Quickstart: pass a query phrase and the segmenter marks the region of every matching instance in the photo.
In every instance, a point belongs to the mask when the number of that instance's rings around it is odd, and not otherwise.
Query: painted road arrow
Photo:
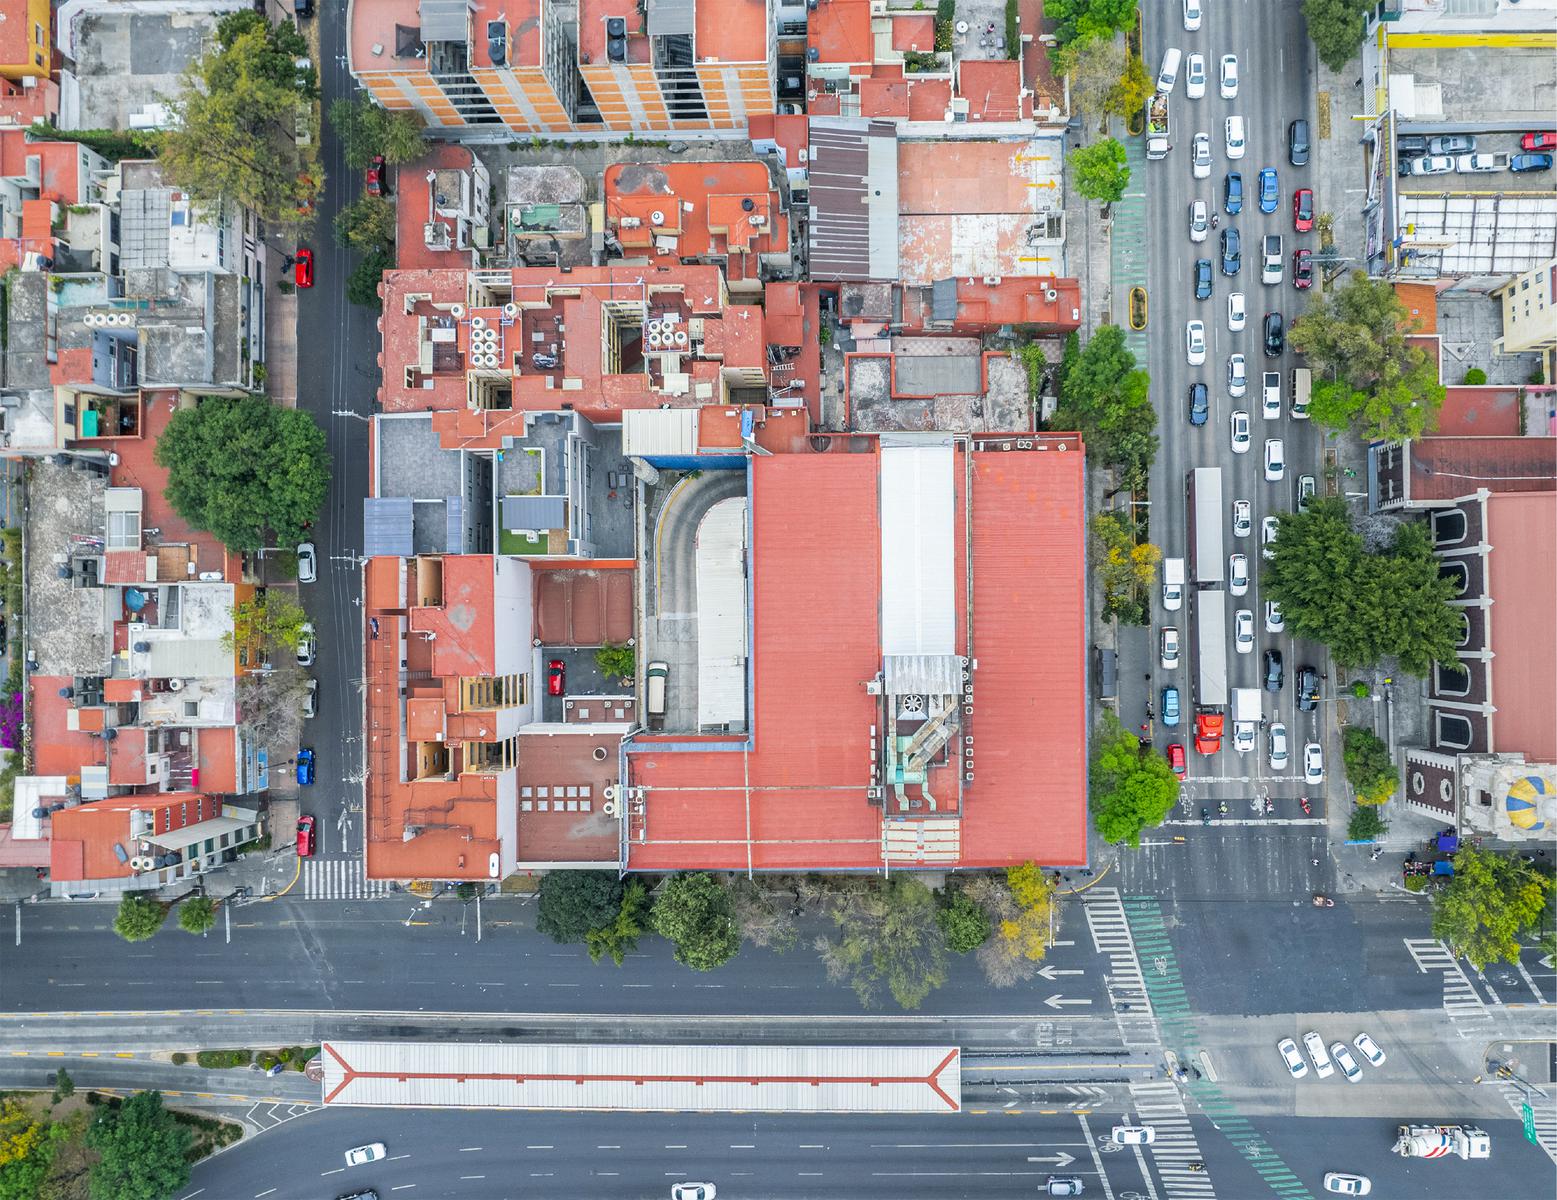
[[[1051,981],[1061,975],[1080,975],[1086,972],[1081,969],[1059,969],[1048,964],[1039,969],[1038,973],[1043,977]]]
[[[1090,1005],[1093,1001],[1089,998],[1068,999],[1057,993],[1042,1001],[1052,1009],[1058,1009],[1065,1005]]]
[[[1064,1168],[1077,1160],[1063,1151],[1051,1156],[1027,1156],[1026,1161],[1033,1163],[1051,1163],[1057,1168]]]

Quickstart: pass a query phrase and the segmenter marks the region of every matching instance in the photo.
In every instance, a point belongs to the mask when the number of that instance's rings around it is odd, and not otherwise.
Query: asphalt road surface
[[[1322,647],[1265,631],[1259,535],[1261,518],[1294,509],[1297,476],[1309,473],[1323,484],[1320,431],[1289,416],[1289,374],[1300,360],[1289,351],[1276,359],[1264,356],[1262,330],[1265,313],[1279,310],[1290,323],[1309,301],[1291,285],[1290,256],[1297,245],[1318,246],[1317,234],[1294,234],[1292,211],[1294,188],[1315,185],[1313,168],[1288,165],[1286,127],[1296,117],[1314,118],[1312,53],[1297,0],[1208,3],[1200,32],[1185,32],[1175,3],[1143,9],[1145,61],[1154,73],[1168,46],[1205,56],[1209,82],[1204,99],[1187,99],[1183,66],[1170,102],[1172,150],[1164,160],[1145,164],[1151,327],[1148,360],[1162,446],[1150,477],[1152,539],[1167,557],[1187,557],[1190,536],[1186,506],[1186,474],[1196,467],[1222,467],[1224,554],[1246,553],[1252,578],[1247,595],[1226,598],[1229,642],[1235,609],[1250,609],[1256,616],[1255,647],[1244,655],[1227,646],[1229,687],[1261,687],[1261,653],[1270,646],[1283,654],[1287,683],[1278,695],[1263,694],[1265,716],[1287,726],[1292,766],[1276,774],[1267,765],[1267,737],[1260,733],[1253,753],[1236,754],[1227,735],[1217,756],[1195,754],[1191,730],[1193,657],[1190,605],[1170,614],[1154,598],[1151,631],[1154,703],[1164,686],[1177,686],[1186,718],[1176,730],[1155,725],[1155,743],[1183,742],[1188,751],[1190,812],[1229,797],[1232,817],[1248,816],[1247,799],[1267,793],[1288,816],[1305,790],[1300,779],[1301,748],[1310,739],[1324,743],[1327,773],[1337,796],[1340,761],[1327,702],[1315,713],[1297,713],[1293,680],[1302,663],[1325,669]],[[1260,283],[1260,241],[1266,233],[1281,235],[1286,277],[1278,287]],[[1196,198],[1223,215],[1204,243],[1191,243],[1187,215]],[[1234,278],[1220,274],[1219,236],[1230,227],[1242,234],[1242,266]],[[1283,415],[1276,421],[1261,418],[1261,373],[1280,371]],[[1164,671],[1156,654],[1162,626],[1177,626],[1183,648],[1178,669]],[[1263,446],[1270,437],[1285,442],[1285,477],[1277,483],[1263,480]],[[1224,151],[1224,120],[1235,113],[1245,119],[1247,152],[1232,162]],[[1186,359],[1185,326],[1190,319],[1206,323],[1205,365],[1191,368]],[[1237,55],[1241,80],[1236,100],[1219,98],[1218,63],[1228,53]],[[1259,212],[1257,177],[1265,166],[1277,168],[1280,193],[1274,213]],[[1228,216],[1222,205],[1224,177],[1230,169],[1241,172],[1245,199],[1240,216]],[[1189,425],[1188,391],[1194,381],[1207,384],[1211,416],[1200,428]],[[1197,132],[1208,133],[1213,156],[1209,178],[1192,178],[1191,143]],[[1247,453],[1233,453],[1229,422],[1234,409],[1249,412],[1252,442]],[[1247,538],[1232,537],[1231,503],[1238,498],[1252,501],[1253,533]],[[1246,356],[1247,394],[1234,400],[1228,386],[1228,358],[1235,352]],[[1193,299],[1195,260],[1212,260],[1212,296],[1203,302]],[[1227,297],[1236,290],[1246,296],[1247,321],[1243,332],[1229,331]],[[1235,826],[1209,835],[1235,842],[1246,836]],[[1326,197],[1315,193],[1316,212],[1327,209]],[[1123,681],[1124,688],[1145,686],[1136,676]]]
[[[372,1186],[382,1199],[544,1197],[667,1197],[674,1182],[709,1181],[731,1199],[1033,1197],[1051,1173],[1080,1176],[1090,1196],[1222,1197],[1226,1200],[1273,1194],[1263,1175],[1286,1168],[1299,1182],[1286,1196],[1320,1196],[1325,1170],[1361,1171],[1374,1179],[1374,1196],[1431,1200],[1494,1195],[1500,1200],[1549,1200],[1554,1182],[1552,1160],[1522,1140],[1517,1121],[1488,1122],[1494,1162],[1406,1160],[1390,1155],[1396,1123],[1382,1120],[1292,1120],[1251,1127],[1232,1142],[1203,1117],[1191,1120],[1193,1143],[1103,1149],[1117,1116],[1021,1113],[928,1117],[715,1115],[466,1111],[335,1110],[298,1117],[197,1167],[180,1200],[317,1200]],[[344,1150],[373,1140],[386,1143],[388,1159],[348,1170]],[[1184,1173],[1185,1153],[1198,1153],[1208,1168],[1204,1176]]]
[[[361,859],[361,659],[360,556],[363,550],[363,502],[368,486],[368,425],[379,381],[377,311],[347,302],[345,283],[359,256],[338,246],[331,232],[335,215],[360,195],[361,173],[347,169],[335,131],[327,117],[323,122],[321,155],[326,181],[314,226],[303,238],[315,252],[315,287],[298,292],[298,406],[312,413],[325,430],[333,475],[328,497],[312,532],[319,559],[319,581],[299,586],[300,598],[315,627],[318,643],[316,663],[310,671],[320,682],[319,715],[305,724],[302,742],[315,748],[317,782],[300,796],[302,811],[315,815],[319,857]],[[316,19],[322,43],[318,61],[324,113],[334,99],[356,91],[343,57],[347,5],[320,4]],[[288,831],[276,831],[278,845]]]

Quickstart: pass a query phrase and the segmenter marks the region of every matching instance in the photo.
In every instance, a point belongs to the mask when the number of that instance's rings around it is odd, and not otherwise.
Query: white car
[[[1230,396],[1234,398],[1241,398],[1246,394],[1247,386],[1247,373],[1245,356],[1240,353],[1233,353],[1228,360],[1228,385]]]
[[[1280,372],[1267,371],[1262,373],[1262,417],[1266,419],[1277,419],[1281,417]]]
[[[1232,449],[1234,453],[1247,453],[1250,444],[1249,415],[1245,410],[1236,410],[1231,413],[1230,422]]]
[[[1183,22],[1185,30],[1191,32],[1198,31],[1201,27],[1203,16],[1201,4],[1201,0],[1183,0]]]
[[[1239,85],[1238,60],[1235,54],[1225,54],[1220,61],[1220,96],[1224,99],[1233,99],[1237,97]]]
[[[1264,449],[1264,477],[1266,481],[1280,481],[1284,476],[1284,446],[1282,440],[1278,438],[1265,440]]]
[[[1206,355],[1205,324],[1198,320],[1192,320],[1186,323],[1186,350],[1188,365],[1193,366],[1199,366],[1204,364]]]
[[[1204,132],[1195,133],[1192,143],[1192,173],[1194,178],[1200,179],[1209,177],[1211,166],[1211,154],[1208,134]]]
[[[1192,242],[1199,243],[1207,240],[1209,229],[1209,213],[1207,203],[1203,200],[1196,199],[1191,205],[1189,211],[1189,233]]]
[[[1252,610],[1240,609],[1235,612],[1235,624],[1234,635],[1236,652],[1240,654],[1250,654],[1254,648],[1255,636],[1255,624]]]
[[[318,699],[319,683],[317,679],[309,677],[306,683],[303,701],[303,715],[306,720],[316,717],[318,709]]]
[[[1224,124],[1224,137],[1226,157],[1230,160],[1238,160],[1243,158],[1246,149],[1244,121],[1240,114],[1227,117]]]
[[[1355,1083],[1359,1081],[1362,1073],[1360,1067],[1352,1055],[1346,1043],[1338,1040],[1330,1045],[1330,1053],[1336,1064],[1345,1078],[1350,1082]]]
[[[348,1167],[362,1165],[383,1159],[386,1155],[386,1146],[382,1143],[374,1143],[356,1147],[345,1152],[345,1160]]]
[[[1155,1140],[1155,1129],[1151,1126],[1141,1126],[1137,1127],[1125,1125],[1113,1127],[1111,1133],[1111,1141],[1117,1145],[1146,1145],[1153,1144]]]
[[[1303,1034],[1303,1043],[1314,1066],[1317,1078],[1325,1078],[1333,1074],[1333,1067],[1326,1052],[1325,1045],[1317,1032],[1311,1031]]]
[[[1234,500],[1232,506],[1232,529],[1234,537],[1247,537],[1252,533],[1251,504],[1249,500]]]
[[[1270,725],[1268,732],[1269,743],[1268,756],[1269,767],[1273,771],[1282,771],[1289,765],[1289,747],[1286,727],[1283,723],[1277,722]]]
[[[1255,726],[1251,723],[1247,724],[1235,722],[1233,726],[1232,741],[1232,748],[1236,753],[1243,754],[1253,752],[1255,745]]]
[[[1371,1180],[1366,1176],[1341,1172],[1327,1172],[1323,1178],[1323,1185],[1326,1191],[1340,1195],[1362,1197],[1371,1194]]]
[[[1265,627],[1267,632],[1274,633],[1280,633],[1284,631],[1284,617],[1278,603],[1272,600],[1267,600],[1265,607]]]
[[[1246,554],[1236,553],[1229,556],[1228,584],[1231,595],[1236,596],[1241,596],[1247,593],[1249,587],[1248,560]]]
[[[1241,292],[1234,292],[1229,294],[1227,311],[1228,315],[1228,327],[1231,332],[1238,332],[1245,329],[1247,316],[1245,294]]]
[[[1290,1038],[1285,1038],[1278,1045],[1278,1049],[1289,1072],[1294,1079],[1301,1078],[1307,1074],[1308,1068],[1295,1041]]]
[[[1179,633],[1176,627],[1169,626],[1162,629],[1161,636],[1161,664],[1163,669],[1168,670],[1176,669],[1179,664]]]
[[[1318,743],[1312,742],[1305,744],[1303,752],[1304,783],[1310,785],[1317,785],[1323,782],[1324,777],[1323,756],[1322,746]]]
[[[296,651],[296,658],[299,665],[305,667],[313,665],[315,660],[316,644],[314,626],[309,622],[304,622],[299,628],[299,638]]]
[[[1428,155],[1412,159],[1403,174],[1411,176],[1422,176],[1452,172],[1455,168],[1455,162],[1452,157],[1441,155]]]
[[[716,1186],[711,1183],[677,1183],[672,1186],[671,1200],[716,1200]]]
[[[1193,53],[1187,56],[1186,77],[1186,97],[1193,100],[1203,98],[1205,94],[1207,81],[1204,55]]]
[[[297,574],[300,583],[311,583],[317,581],[317,558],[314,543],[306,542],[298,545],[296,550]]]
[[[1366,1032],[1358,1034],[1353,1040],[1353,1044],[1369,1063],[1375,1067],[1381,1066],[1386,1060],[1386,1055],[1377,1044]]]
[[[1262,519],[1261,530],[1262,557],[1269,559],[1274,556],[1273,545],[1279,531],[1279,523],[1277,518],[1273,516],[1268,516]]]

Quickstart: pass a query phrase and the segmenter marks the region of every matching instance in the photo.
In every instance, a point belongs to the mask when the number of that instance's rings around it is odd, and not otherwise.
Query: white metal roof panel
[[[955,650],[954,450],[948,439],[938,444],[889,444],[884,438],[880,455],[882,648],[885,655],[951,655]]]
[[[596,1045],[369,1042],[324,1042],[323,1102],[327,1105],[391,1107],[468,1107],[553,1109],[796,1112],[960,1112],[960,1050],[947,1046]]]
[[[648,457],[696,455],[698,448],[698,416],[696,408],[674,409],[624,410],[623,415],[623,455]]]
[[[746,633],[746,558],[747,502],[745,497],[733,497],[716,503],[705,515],[696,534],[695,562],[697,605],[697,700],[699,728],[726,725],[745,728]]]

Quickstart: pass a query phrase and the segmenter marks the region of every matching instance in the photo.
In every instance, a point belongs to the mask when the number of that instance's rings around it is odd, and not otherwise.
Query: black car
[[[1194,292],[1196,300],[1204,300],[1210,297],[1212,289],[1212,279],[1211,262],[1207,259],[1197,259],[1195,267],[1195,279]]]
[[[1298,707],[1300,711],[1309,712],[1314,711],[1318,704],[1318,673],[1312,665],[1304,665],[1300,667],[1297,683],[1297,691]]]
[[[1305,118],[1292,121],[1288,130],[1289,162],[1294,166],[1306,165],[1310,155],[1310,141],[1309,124]]]
[[[1241,240],[1237,228],[1228,228],[1221,232],[1221,272],[1226,276],[1236,276],[1241,268]]]
[[[1243,188],[1241,175],[1238,171],[1227,172],[1224,183],[1224,209],[1230,215],[1238,215],[1241,211],[1243,200]]]
[[[1283,672],[1283,658],[1280,651],[1272,648],[1264,651],[1263,659],[1264,673],[1264,689],[1271,692],[1279,692],[1282,688],[1284,679]]]
[[[1203,382],[1192,384],[1189,389],[1189,419],[1192,426],[1201,426],[1207,423],[1209,412],[1207,387]]]
[[[1278,357],[1284,352],[1285,346],[1284,321],[1281,312],[1271,312],[1266,314],[1264,321],[1264,352],[1267,357]]]
[[[1401,135],[1396,138],[1396,150],[1398,155],[1421,155],[1427,153],[1428,139],[1423,135]]]

